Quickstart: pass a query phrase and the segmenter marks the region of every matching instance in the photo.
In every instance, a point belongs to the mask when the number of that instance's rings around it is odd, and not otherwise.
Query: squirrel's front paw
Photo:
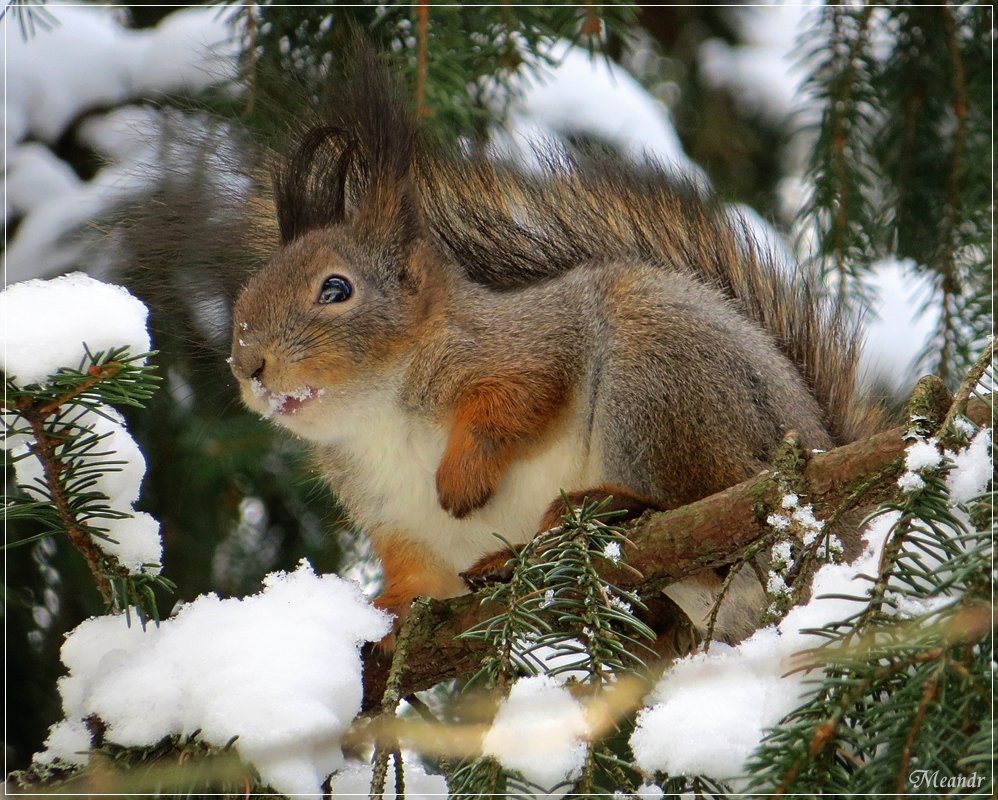
[[[486,504],[493,494],[498,483],[498,475],[494,464],[473,451],[448,448],[436,473],[436,485],[439,502],[442,508],[457,518],[462,518]]]

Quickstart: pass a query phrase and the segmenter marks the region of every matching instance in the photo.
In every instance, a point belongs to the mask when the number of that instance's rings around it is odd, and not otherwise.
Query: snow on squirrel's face
[[[345,225],[308,232],[280,249],[266,266],[252,278],[242,292],[235,306],[230,366],[239,383],[245,406],[308,439],[328,442],[338,408],[388,385],[426,311],[426,303],[418,302],[424,282],[414,275],[412,264],[418,260],[407,255],[403,266],[392,265],[392,256],[364,245]]]

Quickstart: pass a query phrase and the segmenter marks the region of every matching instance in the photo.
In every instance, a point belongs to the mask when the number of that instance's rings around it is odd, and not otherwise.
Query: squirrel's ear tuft
[[[419,137],[416,117],[401,79],[390,72],[370,47],[357,36],[343,55],[346,73],[331,83],[324,99],[323,121],[300,133],[290,155],[273,169],[277,214],[282,243],[286,244],[311,229],[349,223],[354,232],[375,246],[407,251],[419,232],[419,217],[411,174]]]
[[[357,170],[354,161],[356,144],[345,130],[328,125],[314,127],[304,133],[292,153],[273,165],[272,172],[277,220],[282,244],[287,244],[310,230],[344,223],[346,217],[347,193],[351,170]]]

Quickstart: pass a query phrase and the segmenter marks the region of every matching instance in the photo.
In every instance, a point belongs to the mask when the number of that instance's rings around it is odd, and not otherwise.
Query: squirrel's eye
[[[320,304],[324,304],[344,302],[352,296],[353,288],[350,282],[344,277],[338,275],[334,275],[325,279],[320,290],[317,301]]]

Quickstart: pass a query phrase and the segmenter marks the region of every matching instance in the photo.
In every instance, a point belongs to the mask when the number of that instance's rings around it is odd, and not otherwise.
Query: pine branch
[[[86,524],[78,522],[59,476],[66,470],[67,466],[56,454],[56,447],[62,441],[50,435],[45,423],[48,417],[61,407],[61,403],[54,405],[48,404],[35,409],[29,398],[22,398],[16,405],[19,414],[27,420],[35,437],[30,449],[41,462],[47,490],[52,505],[56,510],[63,529],[71,542],[84,558],[104,603],[109,608],[112,604],[111,584],[104,567],[106,556],[96,543],[91,532]]]
[[[628,530],[627,562],[641,574],[639,578],[626,569],[602,566],[603,578],[626,590],[636,590],[646,597],[671,582],[703,570],[732,563],[769,530],[765,517],[778,505],[784,491],[773,473],[764,474],[687,506],[667,512],[646,515]],[[846,558],[856,557],[861,524],[872,509],[896,493],[895,481],[903,469],[905,425],[824,453],[812,455],[801,472],[807,494],[819,519],[830,519],[844,503],[850,509],[838,515],[834,529],[846,546]],[[458,638],[461,633],[507,610],[497,602],[481,602],[490,592],[442,601],[430,600],[412,640],[406,673],[401,690],[403,694],[420,691],[448,679],[475,673],[488,650],[483,642]],[[365,659],[365,708],[373,708],[382,697],[388,666],[382,659]],[[949,409],[948,395],[923,390],[924,405],[917,406],[938,425]],[[990,420],[990,407],[975,398],[967,405],[967,416],[978,425]]]
[[[788,792],[881,791],[890,786],[900,793],[918,785],[909,768],[914,762],[922,770],[954,769],[955,755],[967,754],[974,731],[983,725],[980,715],[962,716],[961,703],[969,710],[988,696],[990,612],[983,603],[991,593],[992,530],[974,528],[969,519],[988,499],[954,499],[947,478],[963,456],[937,449],[950,423],[934,414],[930,425],[925,417],[912,415],[912,427],[905,437],[911,444],[901,500],[882,504],[877,513],[895,512],[874,576],[865,576],[871,587],[846,598],[862,604],[858,612],[810,632],[824,641],[802,655],[798,671],[814,672],[805,701],[769,732],[749,765],[753,789],[769,789],[778,797]],[[987,424],[989,403],[979,403],[970,413]],[[946,754],[939,752],[938,742],[945,742]],[[945,694],[947,704],[934,702]]]
[[[110,498],[98,488],[101,475],[120,470],[124,462],[114,460],[114,451],[100,452],[110,433],[94,434],[93,415],[109,418],[108,405],[130,405],[140,407],[154,393],[159,379],[153,366],[145,363],[150,354],[131,356],[125,347],[92,354],[85,346],[84,362],[79,369],[62,368],[43,383],[23,387],[5,378],[6,412],[2,417],[5,434],[29,437],[24,453],[14,460],[35,457],[41,466],[41,479],[25,490],[42,495],[39,501],[15,494],[7,514],[20,519],[33,519],[45,529],[35,536],[5,544],[6,548],[63,532],[76,550],[82,555],[106,608],[130,612],[134,606],[144,627],[147,619],[159,619],[153,587],[172,590],[172,582],[157,574],[132,572],[99,545],[99,539],[111,539],[98,521],[127,518],[130,512],[110,507]]]
[[[52,397],[52,392],[22,392],[15,387],[7,387],[14,396],[13,409],[29,424],[33,437],[30,449],[41,462],[48,497],[56,511],[62,528],[73,545],[84,558],[105,605],[112,607],[113,593],[108,569],[113,562],[94,541],[96,533],[83,521],[79,519],[62,477],[69,465],[58,455],[57,450],[71,434],[61,431],[57,434],[52,431],[51,423],[65,406],[76,403],[92,406],[94,396],[100,396],[101,385],[115,380],[124,372],[136,369],[127,361],[103,360],[100,355],[92,358],[93,363],[65,388],[65,381],[53,382],[54,391],[59,393]],[[76,377],[72,371],[66,371],[68,376]],[[119,572],[120,568],[112,567],[111,572]]]
[[[37,32],[36,28],[40,28],[44,31],[48,31],[59,25],[59,19],[51,13],[46,6],[47,0],[7,0],[0,11],[0,23],[4,20],[8,12],[13,10],[17,17],[22,38],[28,40],[35,36]]]
[[[403,674],[405,670],[412,633],[425,606],[425,600],[417,599],[396,638],[391,665],[381,703],[381,714],[383,718],[394,718],[402,695],[400,688]],[[403,774],[401,756],[397,741],[391,741],[388,746],[380,744],[376,747],[370,789],[370,800],[383,797],[389,757],[393,757],[396,770],[396,783],[401,782]],[[397,789],[396,794],[400,796],[404,794]]]
[[[958,345],[956,338],[956,299],[961,290],[957,276],[958,227],[962,219],[962,193],[963,162],[967,130],[967,97],[965,71],[956,32],[956,26],[951,9],[944,6],[939,11],[942,16],[946,45],[952,68],[952,91],[951,106],[955,120],[951,159],[942,225],[941,289],[942,293],[940,326],[943,333],[942,349],[939,354],[938,374],[945,382],[949,382],[949,372],[953,365]]]
[[[969,370],[956,393],[950,408],[943,422],[941,429],[943,436],[950,436],[954,422],[957,418],[966,414],[966,410],[971,397],[984,375],[993,364],[995,359],[995,340],[992,339]]]

